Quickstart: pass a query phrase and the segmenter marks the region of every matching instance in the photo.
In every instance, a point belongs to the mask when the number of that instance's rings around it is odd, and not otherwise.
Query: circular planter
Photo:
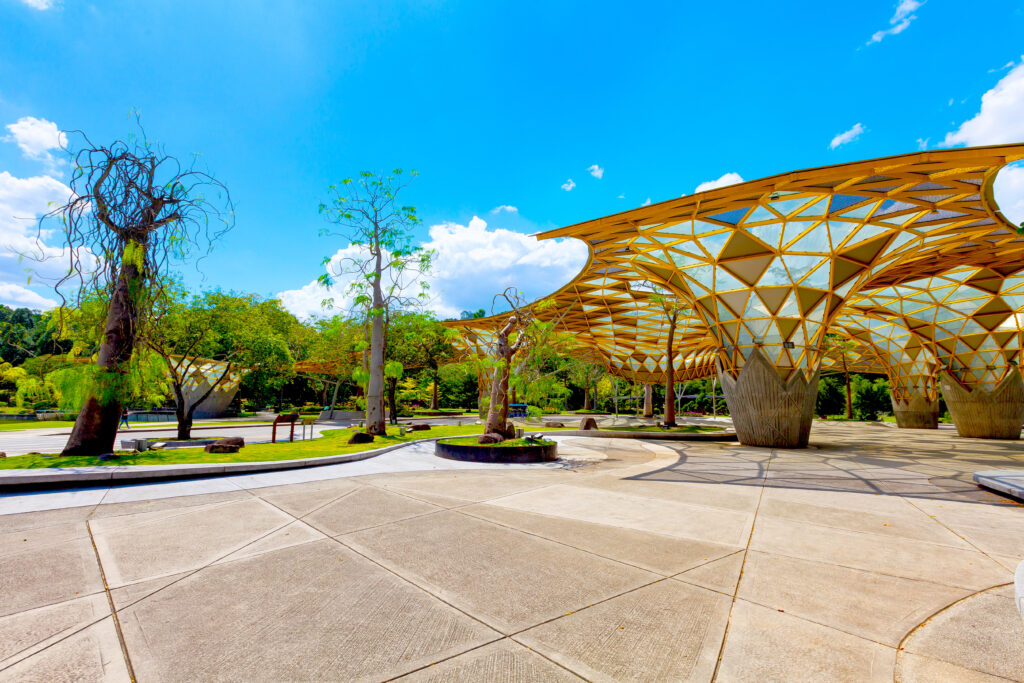
[[[435,444],[435,455],[449,459],[464,461],[488,463],[528,463],[552,461],[557,460],[557,443],[552,443],[527,446],[467,445],[446,443],[442,440],[437,440]]]

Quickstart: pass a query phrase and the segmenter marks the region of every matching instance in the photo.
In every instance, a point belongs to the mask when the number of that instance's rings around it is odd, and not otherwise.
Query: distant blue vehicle
[[[509,408],[508,417],[526,417],[527,413],[528,405],[526,404],[509,404]]]

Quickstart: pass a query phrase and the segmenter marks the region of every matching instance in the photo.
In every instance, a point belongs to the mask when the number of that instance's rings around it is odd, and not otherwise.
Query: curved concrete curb
[[[412,444],[430,442],[449,437],[430,437],[357,453],[303,459],[233,463],[206,463],[171,465],[103,466],[72,468],[43,468],[0,470],[0,491],[13,489],[85,486],[93,484],[129,484],[153,481],[242,474],[331,465],[368,459]],[[735,433],[656,434],[605,430],[556,430],[533,432],[556,436],[564,436],[684,441],[736,441]]]
[[[43,488],[50,486],[63,487],[98,483],[117,484],[129,484],[147,481],[193,478],[203,476],[221,476],[331,465],[368,459],[413,444],[434,441],[445,437],[432,437],[355,453],[304,459],[234,463],[204,463],[171,465],[101,466],[77,468],[40,468],[0,471],[0,490],[28,487]]]

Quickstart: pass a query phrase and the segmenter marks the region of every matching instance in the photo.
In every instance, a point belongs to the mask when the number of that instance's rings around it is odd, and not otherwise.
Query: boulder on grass
[[[502,434],[495,432],[491,432],[481,435],[478,439],[478,443],[483,444],[494,444],[502,442],[505,438]]]
[[[564,428],[564,423],[557,421],[543,421],[543,426],[547,428]]]
[[[583,431],[590,430],[598,430],[599,428],[595,419],[595,418],[589,416],[584,418],[581,422],[579,430]]]
[[[245,443],[244,438],[235,436],[231,437],[227,437],[219,439],[214,443],[217,445],[236,445],[240,447],[244,447]]]
[[[408,429],[411,431],[422,431],[431,430],[431,425],[424,423],[413,423],[408,425]]]
[[[7,456],[6,452],[0,452],[0,458],[6,458]]]
[[[240,451],[241,446],[230,444],[222,444],[218,442],[213,443],[205,446],[204,451],[208,453],[220,454],[237,453]]]
[[[374,441],[374,436],[365,432],[356,432],[349,438],[348,443],[351,444],[361,444],[370,443]]]
[[[511,439],[515,438],[516,434],[516,428],[514,424],[510,421],[506,422],[503,428],[499,427],[496,431],[498,433],[506,439]]]

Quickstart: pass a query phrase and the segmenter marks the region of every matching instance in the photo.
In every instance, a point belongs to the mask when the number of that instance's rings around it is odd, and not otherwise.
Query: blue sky
[[[82,129],[97,141],[129,133],[128,111],[140,110],[147,132],[179,156],[196,152],[234,195],[237,226],[203,265],[205,282],[189,270],[189,284],[279,295],[300,315],[314,313],[324,295],[311,284],[322,271],[321,259],[346,246],[316,236],[324,224],[316,209],[329,184],[363,169],[413,167],[421,173],[407,194],[424,220],[419,239],[439,251],[433,306],[443,314],[490,305],[492,294],[511,283],[538,297],[557,287],[582,267],[585,252],[578,243],[535,243],[528,234],[692,192],[699,184],[724,177],[750,179],[790,170],[956,144],[1024,141],[1024,8],[1019,1],[991,0],[970,5],[952,1],[659,3],[545,2],[252,2],[0,0],[0,244],[0,301],[44,307],[55,295],[12,257],[33,232],[23,219],[59,195],[68,173],[45,140],[58,129]],[[1001,202],[1024,209],[1023,173],[1005,183]]]

